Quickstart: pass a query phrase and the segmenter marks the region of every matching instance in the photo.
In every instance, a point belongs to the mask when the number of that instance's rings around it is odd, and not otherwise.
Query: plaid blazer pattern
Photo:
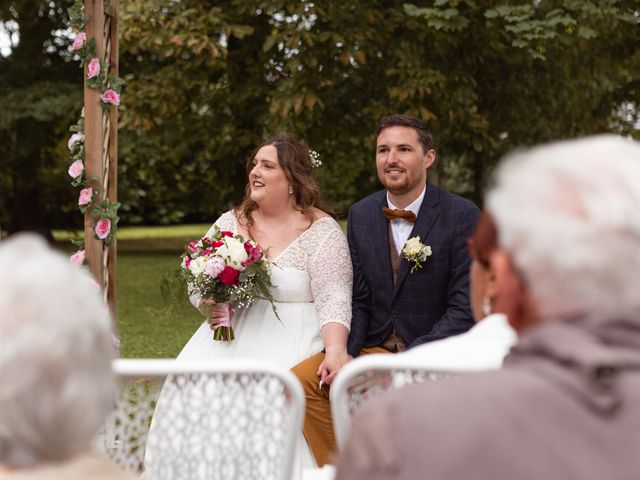
[[[471,202],[428,183],[422,205],[409,238],[420,236],[422,242],[431,247],[432,253],[417,271],[410,273],[411,263],[401,258],[395,288],[393,284],[388,234],[388,224],[381,209],[387,206],[385,190],[377,192],[354,204],[349,211],[348,224],[348,239],[353,266],[353,313],[348,345],[348,352],[356,358],[362,348],[380,345],[394,326],[409,348],[430,341],[464,332],[473,325],[469,302],[469,275],[470,259],[467,252],[466,240],[472,234],[479,216],[479,209]]]

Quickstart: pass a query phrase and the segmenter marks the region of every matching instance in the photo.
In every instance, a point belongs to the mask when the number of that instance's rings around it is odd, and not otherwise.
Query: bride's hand
[[[200,302],[198,309],[199,311],[208,318],[209,323],[212,330],[214,330],[222,320],[228,318],[229,313],[231,312],[231,308],[225,304],[219,304],[212,300],[208,299],[205,299]]]
[[[325,353],[325,358],[318,369],[317,374],[320,378],[321,383],[329,385],[331,384],[337,374],[345,364],[349,362],[352,358],[347,352],[347,350],[343,348],[333,349],[328,348]]]

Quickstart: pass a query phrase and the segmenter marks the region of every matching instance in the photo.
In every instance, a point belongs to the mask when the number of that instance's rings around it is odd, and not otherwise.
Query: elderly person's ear
[[[506,314],[511,325],[519,334],[531,323],[529,308],[529,301],[523,280],[515,268],[509,254],[505,251],[498,248],[491,253],[490,258],[490,270],[489,281],[487,287],[487,292],[491,297],[490,289],[493,289],[496,300],[493,308],[494,312]]]
[[[490,262],[489,266],[486,270],[485,282],[484,289],[484,294],[489,304],[490,312],[484,314],[497,313],[496,306],[498,299],[498,293],[495,270],[492,267]]]

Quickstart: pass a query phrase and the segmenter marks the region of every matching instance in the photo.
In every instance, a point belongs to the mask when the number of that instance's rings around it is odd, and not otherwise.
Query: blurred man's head
[[[610,134],[577,140],[555,143],[516,153],[507,158],[497,172],[495,184],[487,195],[487,207],[495,220],[498,229],[500,250],[492,256],[492,267],[496,269],[496,282],[500,289],[498,310],[507,313],[516,330],[521,331],[532,325],[560,318],[567,319],[589,315],[613,317],[640,318],[640,212],[640,144]]]
[[[15,469],[29,468],[41,463],[64,461],[86,450],[113,403],[114,381],[111,369],[112,349],[109,314],[88,274],[70,264],[68,260],[50,250],[43,241],[34,236],[19,235],[0,243],[0,467]]]

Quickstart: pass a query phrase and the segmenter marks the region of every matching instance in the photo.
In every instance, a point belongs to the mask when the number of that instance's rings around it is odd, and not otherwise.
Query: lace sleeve
[[[222,230],[227,230],[232,231],[235,235],[237,232],[237,224],[235,220],[235,217],[232,211],[227,211],[220,216],[209,229],[204,236],[208,236],[213,233],[216,226]],[[189,299],[192,305],[197,309],[199,306],[201,299],[200,295],[194,292],[189,292]]]
[[[330,228],[323,232],[323,238],[317,244],[317,250],[311,259],[309,273],[311,281],[311,289],[319,320],[319,330],[327,323],[333,322],[340,323],[350,330],[351,316],[352,268],[348,245],[344,234],[336,222],[330,222]]]

